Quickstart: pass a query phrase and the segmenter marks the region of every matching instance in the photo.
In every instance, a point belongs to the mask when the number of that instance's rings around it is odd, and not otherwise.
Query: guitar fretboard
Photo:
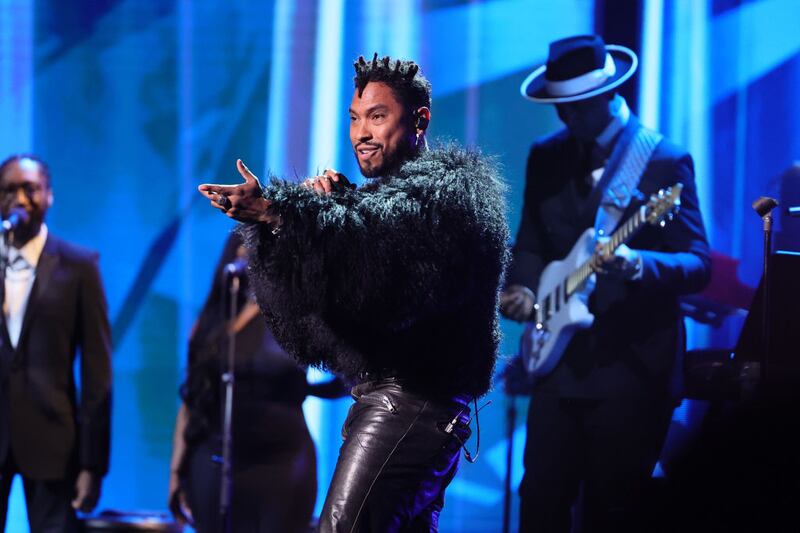
[[[601,252],[604,256],[613,254],[620,245],[626,242],[646,223],[663,223],[663,217],[672,210],[677,209],[683,185],[678,183],[665,191],[659,191],[659,195],[652,198],[646,205],[642,205],[639,210],[624,222],[601,247]],[[541,308],[537,303],[537,307],[542,313],[542,318],[546,320],[559,311],[563,303],[579,290],[593,273],[592,263],[593,253],[591,257],[566,277],[556,286],[554,290],[541,299]]]
[[[646,206],[643,205],[636,214],[632,216],[621,226],[615,231],[607,242],[602,245],[602,255],[612,255],[619,246],[631,238],[635,233],[647,220],[647,213]],[[593,272],[591,259],[586,261],[565,279],[566,298],[569,298],[589,277]]]

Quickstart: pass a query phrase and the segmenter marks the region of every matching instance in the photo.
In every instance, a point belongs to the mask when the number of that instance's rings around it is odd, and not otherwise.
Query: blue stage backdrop
[[[417,59],[434,85],[432,138],[456,140],[496,155],[508,182],[512,231],[518,226],[525,157],[531,141],[559,126],[553,109],[524,101],[518,94],[519,83],[546,57],[548,41],[595,29],[595,7],[593,0],[291,0],[218,2],[111,0],[65,2],[54,0],[0,0],[0,158],[14,152],[36,152],[51,164],[56,201],[47,220],[52,232],[99,251],[114,334],[114,397],[112,463],[99,508],[165,510],[173,422],[185,366],[187,336],[210,284],[212,269],[232,224],[208,207],[196,191],[198,183],[238,181],[234,163],[239,156],[260,173],[296,178],[333,166],[351,177],[359,176],[347,138],[347,109],[352,93],[352,60],[374,52]],[[778,193],[780,173],[800,156],[800,103],[796,97],[800,72],[800,4],[792,0],[736,1],[642,0],[638,2],[598,2],[606,19],[622,6],[638,6],[642,14],[640,52],[644,67],[637,79],[639,109],[644,121],[689,147],[694,154],[708,231],[714,249],[742,261],[741,279],[754,286],[760,273],[760,222],[748,206],[757,195]],[[495,402],[481,412],[481,458],[475,466],[464,463],[450,490],[441,523],[442,531],[484,532],[500,530],[507,444],[506,401],[499,388],[488,397]],[[350,402],[309,400],[304,405],[316,444],[319,463],[319,509],[340,445],[339,428]],[[739,332],[736,325],[714,331],[694,326],[690,340],[695,346],[731,345]],[[519,485],[526,402],[519,400],[520,413],[514,428],[513,488]],[[8,531],[25,531],[23,502],[16,486]],[[515,352],[520,327],[504,321],[503,354]]]

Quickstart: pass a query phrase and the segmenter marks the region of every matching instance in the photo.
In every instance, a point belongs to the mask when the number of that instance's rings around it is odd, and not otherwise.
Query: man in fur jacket
[[[253,258],[251,270],[259,305],[281,345],[303,364],[322,366],[358,382],[351,392],[355,400],[343,427],[344,442],[320,520],[320,532],[355,532],[436,531],[445,489],[457,470],[460,451],[470,434],[471,404],[489,389],[498,344],[497,295],[506,260],[507,231],[502,184],[493,164],[476,153],[450,146],[428,151],[424,136],[430,120],[431,87],[414,62],[379,58],[356,61],[355,89],[350,109],[350,138],[361,172],[371,180],[355,190],[342,175],[330,170],[299,185],[274,180],[265,188],[239,159],[236,166],[246,182],[236,186],[202,185],[198,188],[216,208],[240,222]]]

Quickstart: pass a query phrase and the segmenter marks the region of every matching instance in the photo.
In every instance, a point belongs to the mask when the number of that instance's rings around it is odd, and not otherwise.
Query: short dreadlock
[[[383,83],[390,87],[398,100],[408,108],[415,110],[421,107],[431,107],[431,83],[420,73],[420,68],[415,62],[408,60],[392,60],[388,55],[379,60],[376,52],[371,62],[367,62],[361,55],[354,64],[356,74],[354,78],[354,83],[360,97],[367,84],[371,82],[378,82]]]

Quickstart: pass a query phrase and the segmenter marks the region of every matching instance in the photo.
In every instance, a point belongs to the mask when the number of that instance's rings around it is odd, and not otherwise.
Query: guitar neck
[[[607,242],[603,244],[601,249],[603,255],[612,255],[620,245],[626,242],[633,237],[638,230],[644,225],[647,219],[647,211],[646,206],[643,206],[615,231]],[[566,296],[569,297],[590,277],[593,272],[590,259],[586,261],[569,275],[566,281]]]

